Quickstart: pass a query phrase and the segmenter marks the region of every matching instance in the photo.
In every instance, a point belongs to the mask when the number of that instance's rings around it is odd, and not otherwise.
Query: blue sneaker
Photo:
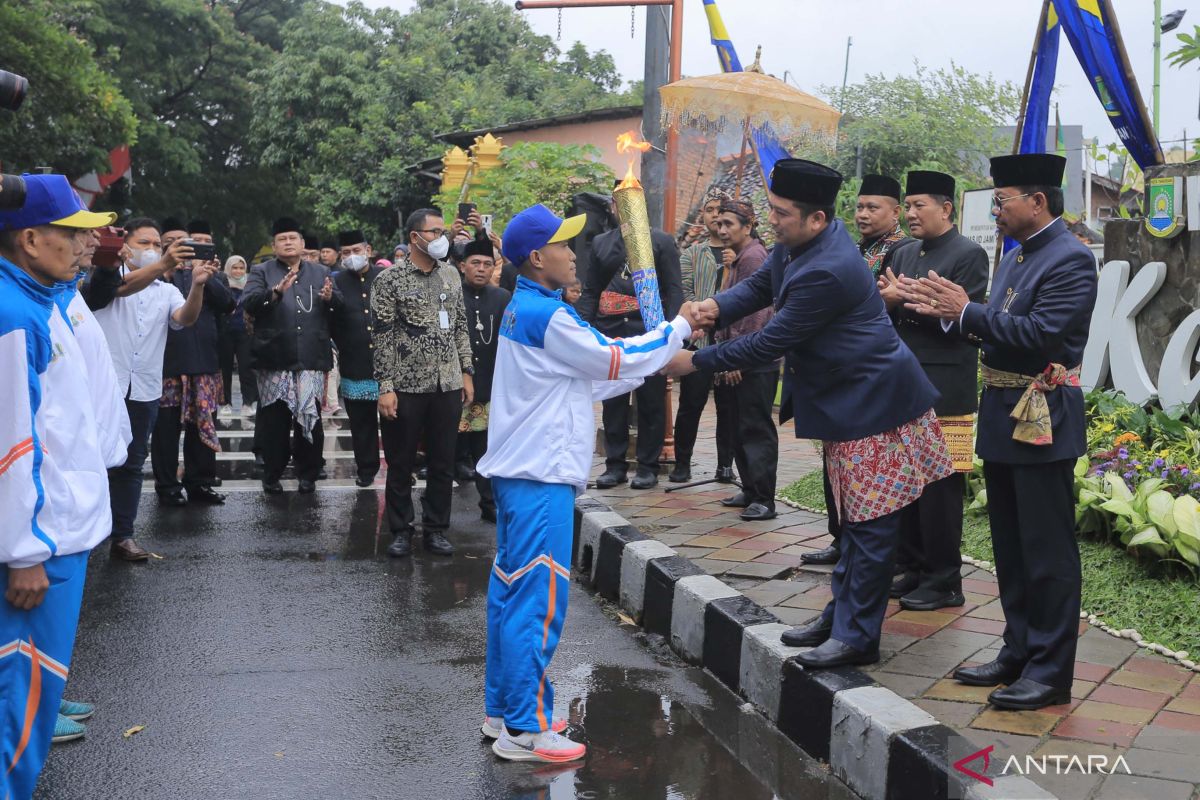
[[[85,726],[59,713],[57,717],[52,737],[52,743],[55,744],[66,742],[82,738],[86,732]]]
[[[63,699],[60,704],[59,714],[75,721],[81,721],[89,718],[94,714],[95,708],[92,704],[70,701]]]

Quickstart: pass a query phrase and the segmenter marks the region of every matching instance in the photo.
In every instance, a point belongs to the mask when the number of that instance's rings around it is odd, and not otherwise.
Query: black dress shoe
[[[461,485],[464,485],[474,481],[476,477],[476,471],[467,464],[459,462],[455,465],[454,472],[455,481]]]
[[[648,470],[639,470],[637,474],[630,483],[631,489],[643,490],[655,487],[658,483],[658,475]]]
[[[303,479],[298,480],[298,492],[301,494],[310,494],[316,491],[316,485],[314,481]]]
[[[742,520],[751,521],[763,521],[773,519],[778,516],[776,510],[767,506],[762,503],[755,502],[746,507],[744,511],[739,515]]]
[[[898,575],[893,581],[889,593],[890,598],[899,598],[904,596],[917,589],[919,585],[919,578],[916,574],[905,572]]]
[[[812,650],[801,653],[793,658],[807,669],[821,669],[845,666],[865,665],[879,662],[879,652],[877,644],[873,649],[866,651],[861,651],[832,638]]]
[[[264,492],[271,495],[277,495],[282,494],[284,490],[281,484],[278,480],[270,480],[264,479],[262,482],[262,487]]]
[[[904,610],[921,611],[931,611],[948,607],[959,607],[965,605],[965,599],[961,591],[940,592],[935,590],[917,589],[900,598],[899,604]]]
[[[835,544],[820,550],[809,553],[801,554],[800,559],[802,564],[819,565],[832,565],[837,563],[840,557],[840,548]]]
[[[170,506],[186,506],[189,500],[184,495],[182,489],[176,489],[163,492],[158,495],[159,504]]]
[[[398,558],[402,558],[410,556],[411,552],[411,545],[412,531],[404,531],[395,534],[394,540],[387,550],[387,554],[391,557]]]
[[[619,470],[607,470],[596,479],[596,488],[601,489],[607,489],[612,488],[619,484],[627,482],[626,472]]]
[[[357,477],[355,482],[358,487],[363,488],[372,486],[374,482],[374,476],[363,476],[361,475]]]
[[[251,471],[251,479],[261,479],[263,476],[265,467],[265,463],[261,455],[255,453],[254,460],[254,464]]]
[[[452,544],[441,531],[435,530],[425,531],[423,535],[423,544],[426,551],[438,555],[448,556],[453,554],[455,550]]]
[[[324,467],[321,467],[318,472],[317,476],[317,480],[324,480],[328,479],[328,475]]]
[[[495,507],[482,507],[480,517],[484,522],[497,523],[497,512]]]
[[[428,480],[428,467],[423,466],[418,469],[417,474],[417,478],[420,480]]]
[[[735,479],[733,467],[717,467],[714,478],[719,483],[733,483]]]
[[[669,482],[676,483],[686,483],[691,481],[692,477],[689,462],[682,462],[678,460],[668,476]]]
[[[744,508],[749,505],[749,501],[744,492],[739,491],[738,493],[730,497],[722,499],[719,501],[722,506],[729,507],[737,507]]]
[[[981,665],[969,667],[960,667],[953,672],[952,677],[961,683],[972,686],[996,686],[1000,684],[1012,684],[1020,678],[1022,671],[1021,667],[1007,664],[999,660],[995,660]]]
[[[218,487],[223,485],[223,479],[219,477],[215,477],[208,480],[206,484],[210,487]]]
[[[217,492],[210,487],[201,485],[188,490],[188,499],[192,502],[197,502],[216,505],[225,503],[226,495]]]
[[[781,642],[786,645],[796,647],[817,647],[829,639],[832,631],[832,622],[818,618],[817,621],[806,626],[792,628],[781,635]]]
[[[1067,704],[1071,701],[1070,688],[1056,688],[1022,677],[1009,686],[993,691],[988,698],[989,703],[997,708],[1013,710],[1036,710],[1049,706]]]

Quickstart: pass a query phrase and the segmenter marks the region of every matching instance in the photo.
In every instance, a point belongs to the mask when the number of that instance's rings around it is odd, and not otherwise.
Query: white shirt
[[[586,485],[594,439],[594,402],[631,391],[665,366],[685,344],[692,330],[682,316],[646,334],[619,340],[606,337],[587,324],[555,294],[521,276],[501,324],[489,414],[487,451],[476,467],[480,475],[573,485],[580,492]]]
[[[95,312],[95,317],[105,334],[122,397],[137,401],[151,401],[161,399],[163,361],[168,328],[179,329],[185,327],[175,323],[171,315],[186,303],[183,294],[172,284],[156,279],[149,286],[133,295],[114,299],[108,306]],[[131,270],[122,265],[120,274],[125,275]]]

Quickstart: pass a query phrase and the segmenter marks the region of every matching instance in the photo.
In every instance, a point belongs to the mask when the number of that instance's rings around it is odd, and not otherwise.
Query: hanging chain
[[[631,39],[634,39],[636,35],[636,6],[630,6],[631,14]]]
[[[561,41],[563,12],[561,6],[558,10],[557,21],[557,41]]]

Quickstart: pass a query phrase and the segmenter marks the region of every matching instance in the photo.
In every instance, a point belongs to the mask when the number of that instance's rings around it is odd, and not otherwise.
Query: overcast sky
[[[849,63],[849,79],[852,83],[869,73],[910,74],[914,58],[933,68],[954,64],[1023,85],[1041,0],[965,1],[916,4],[879,0],[718,0],[719,7],[740,59],[748,66],[761,44],[765,70],[781,78],[786,70],[799,87],[812,91],[821,85],[841,85],[848,36],[853,38]],[[627,80],[643,77],[645,16],[661,9],[636,9],[636,38],[630,39],[630,9],[622,7],[563,10],[560,47],[564,50],[579,39],[591,50],[607,49]],[[1056,96],[1063,124],[1083,124],[1085,137],[1098,136],[1101,143],[1117,140],[1064,35],[1061,41]],[[1174,146],[1169,140],[1199,137],[1200,71],[1195,64],[1181,70],[1167,65],[1164,58],[1161,93],[1163,150]],[[1151,103],[1153,79],[1153,0],[1115,0],[1114,4],[1129,55],[1147,105]],[[719,72],[701,0],[684,0],[683,75],[697,75]],[[1163,36],[1163,56],[1177,47],[1176,34],[1200,24],[1200,0],[1163,0],[1163,14],[1179,8],[1189,11],[1180,28]],[[557,33],[558,11],[531,10],[522,12],[536,31],[555,37]],[[409,10],[413,0],[365,0],[369,6]]]

